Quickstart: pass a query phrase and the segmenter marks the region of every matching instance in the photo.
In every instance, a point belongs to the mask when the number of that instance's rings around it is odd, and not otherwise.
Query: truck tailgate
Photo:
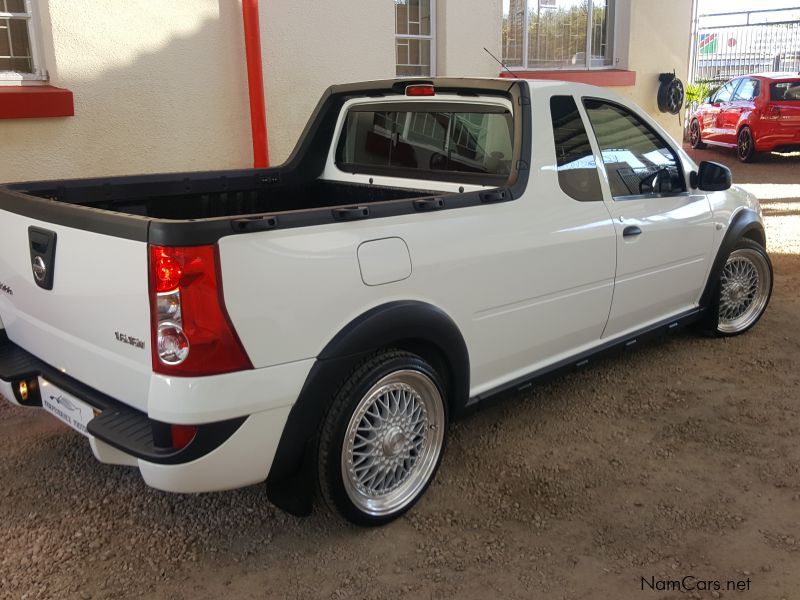
[[[43,361],[86,384],[139,410],[146,411],[151,369],[150,311],[148,289],[148,252],[146,243],[82,230],[37,220],[0,209],[0,317],[9,339]],[[49,239],[54,239],[55,250],[52,262],[45,265],[45,287],[52,274],[52,289],[46,289],[37,283],[34,273],[34,260]],[[46,258],[35,266],[42,277],[42,263],[49,262]]]

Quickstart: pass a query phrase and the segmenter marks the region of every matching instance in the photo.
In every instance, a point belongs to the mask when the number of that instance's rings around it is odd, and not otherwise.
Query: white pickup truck
[[[294,514],[308,514],[315,496],[356,524],[384,524],[410,508],[422,496],[441,462],[449,424],[490,399],[525,389],[547,377],[592,363],[595,358],[694,322],[717,336],[744,333],[760,318],[769,300],[773,280],[759,205],[752,196],[731,186],[730,170],[711,162],[697,166],[646,113],[604,89],[576,84],[514,80],[436,79],[429,81],[383,81],[332,87],[325,93],[288,162],[276,168],[6,184],[0,190],[0,392],[16,405],[44,408],[86,436],[98,461],[137,467],[148,486],[175,492],[205,492],[266,482],[271,501]]]

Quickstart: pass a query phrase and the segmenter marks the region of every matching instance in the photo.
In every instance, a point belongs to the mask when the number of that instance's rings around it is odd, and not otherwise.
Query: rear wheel
[[[751,162],[755,156],[755,145],[752,133],[749,127],[745,126],[739,132],[737,139],[737,155],[741,162]]]
[[[760,319],[766,308],[770,298],[773,284],[773,272],[770,259],[763,247],[750,239],[741,239],[728,257],[720,276],[718,298],[718,321],[715,333],[722,336],[738,335],[750,329]]]
[[[447,433],[447,408],[441,378],[430,365],[417,355],[397,350],[383,352],[363,363],[348,379],[337,394],[322,427],[319,444],[318,464],[319,486],[322,498],[328,506],[355,524],[371,526],[384,524],[398,517],[411,508],[424,493],[436,473],[441,460]]]
[[[689,129],[689,138],[690,144],[693,149],[702,149],[706,148],[706,144],[702,142],[701,138],[701,134],[700,127],[698,119],[694,119],[690,122]]]

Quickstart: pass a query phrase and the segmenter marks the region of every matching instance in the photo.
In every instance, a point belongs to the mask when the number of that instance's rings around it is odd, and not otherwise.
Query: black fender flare
[[[710,309],[709,317],[717,318],[716,311],[713,306],[716,301],[717,291],[721,274],[728,256],[740,239],[745,238],[751,239],[766,247],[766,235],[762,224],[755,210],[747,208],[736,213],[733,217],[730,225],[721,243],[712,266],[704,289],[699,302],[701,308],[705,310]]]
[[[438,369],[446,369],[447,396],[451,419],[464,414],[469,395],[469,357],[467,347],[459,328],[446,312],[432,304],[411,300],[391,302],[372,308],[352,321],[333,337],[319,354],[287,419],[267,480],[267,493],[271,502],[289,513],[301,516],[310,514],[315,487],[314,474],[316,470],[315,442],[323,420],[336,393],[349,375],[370,353],[384,347],[399,347],[419,354]]]

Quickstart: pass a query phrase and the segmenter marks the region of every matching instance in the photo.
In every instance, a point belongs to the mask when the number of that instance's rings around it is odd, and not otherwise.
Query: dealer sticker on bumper
[[[95,410],[91,406],[58,388],[40,377],[39,382],[43,408],[66,424],[82,434],[88,436],[87,425],[95,417]]]

